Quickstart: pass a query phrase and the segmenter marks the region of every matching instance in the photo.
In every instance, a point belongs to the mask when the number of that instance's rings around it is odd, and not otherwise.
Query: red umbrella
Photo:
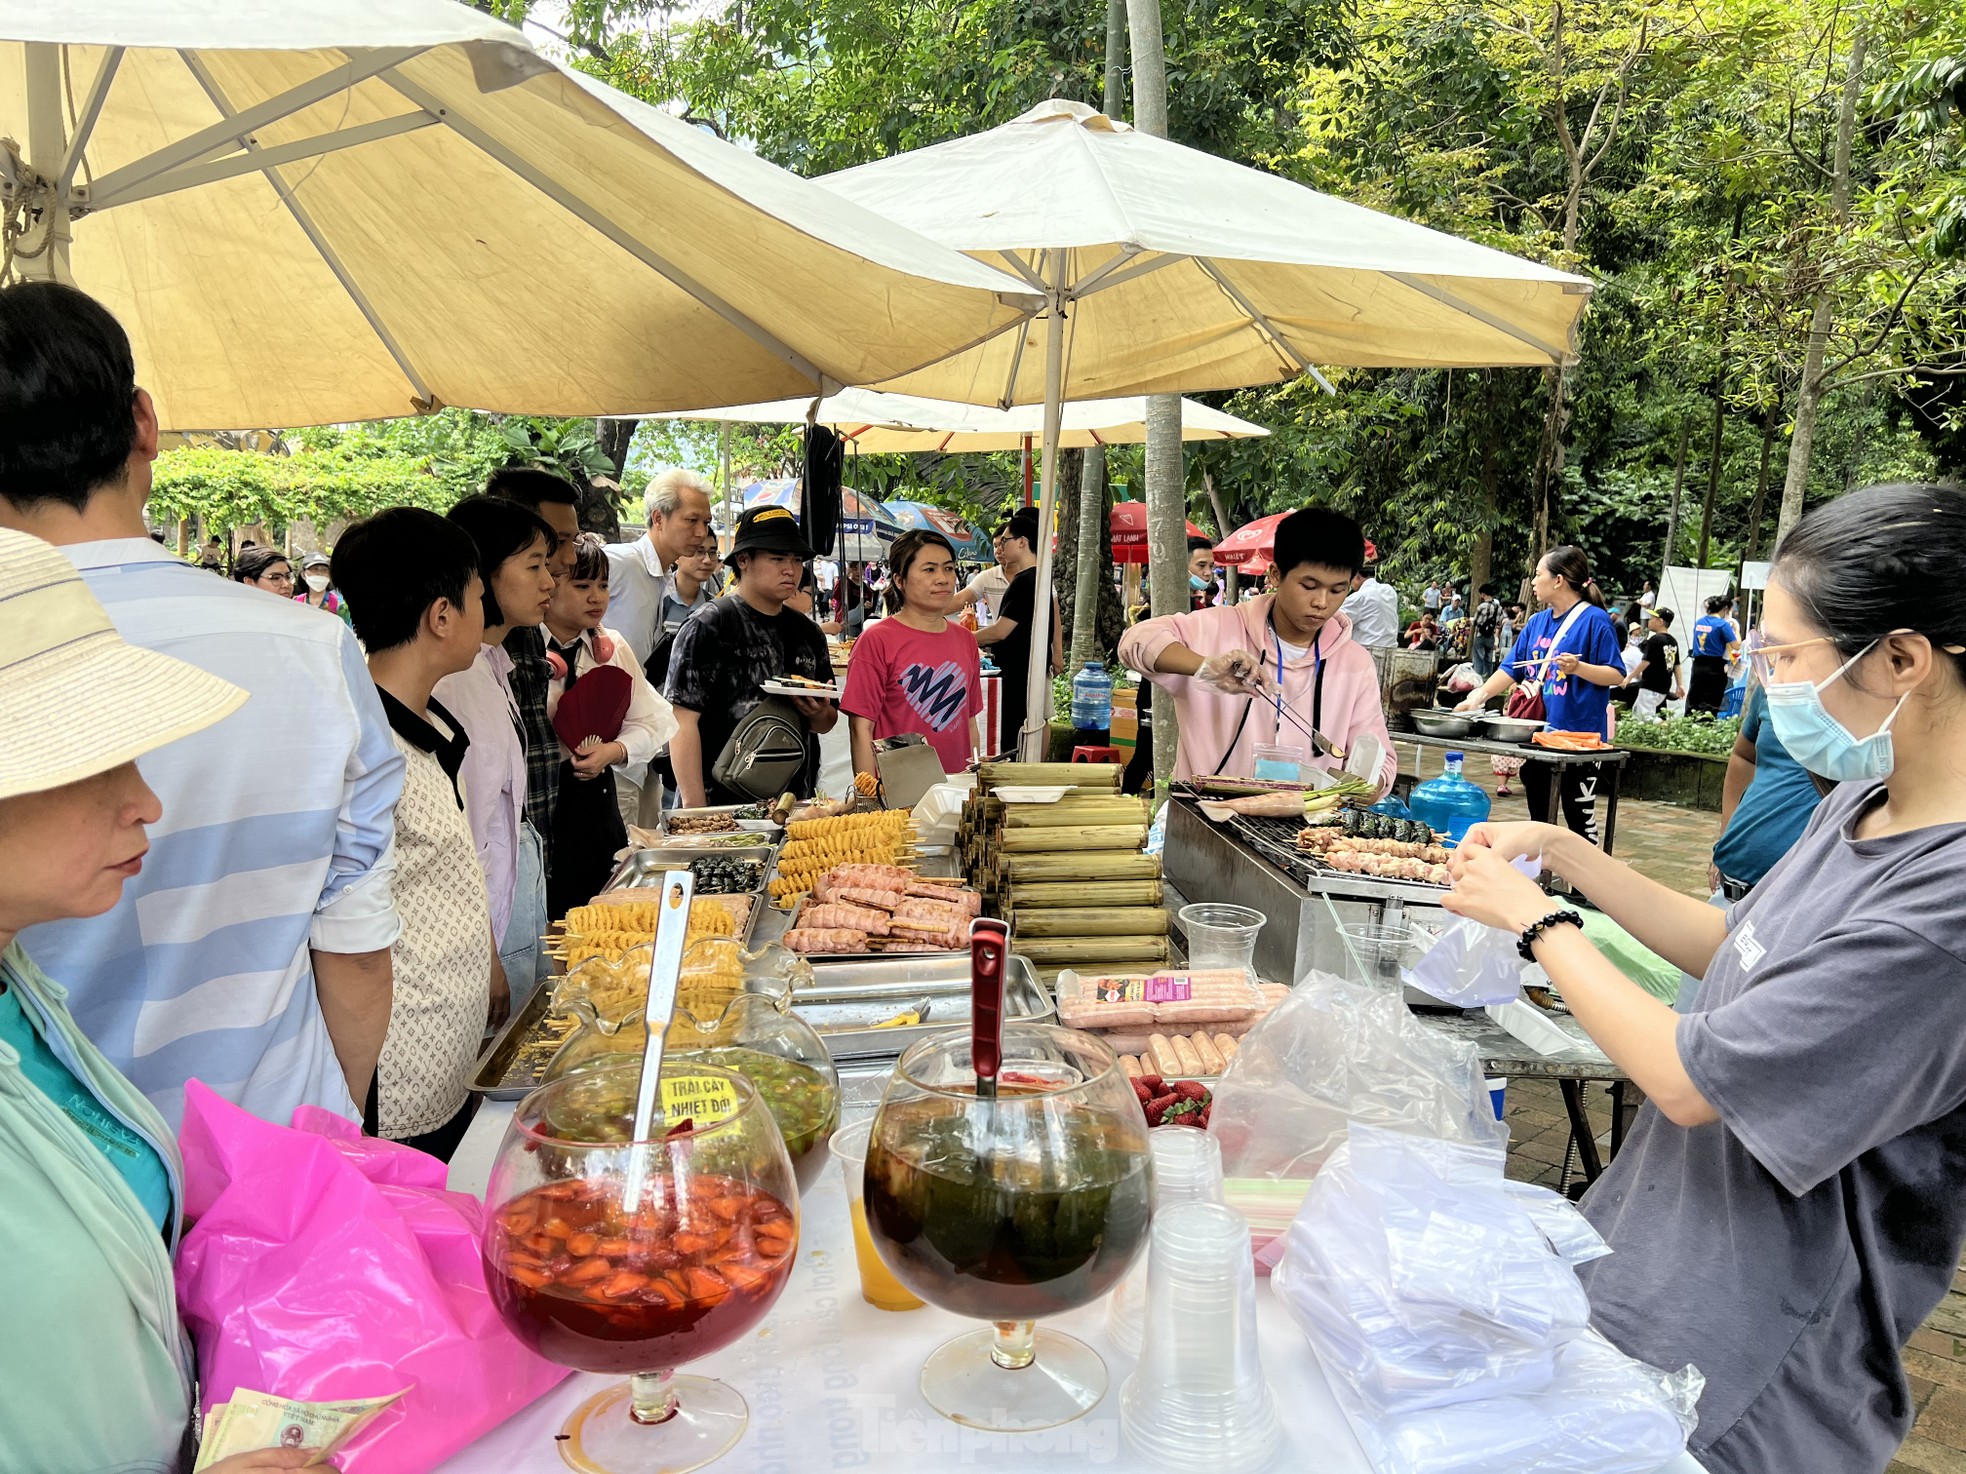
[[[1283,512],[1264,517],[1235,530],[1214,548],[1214,560],[1219,565],[1236,567],[1240,573],[1259,576],[1268,570],[1273,555],[1276,528],[1290,512]],[[1376,550],[1368,539],[1365,550],[1368,562],[1376,561]]]
[[[1110,525],[1115,562],[1119,564],[1145,564],[1148,560],[1147,510],[1143,502],[1131,501],[1115,504],[1110,510]],[[1191,522],[1186,522],[1186,536],[1207,539],[1209,535]]]

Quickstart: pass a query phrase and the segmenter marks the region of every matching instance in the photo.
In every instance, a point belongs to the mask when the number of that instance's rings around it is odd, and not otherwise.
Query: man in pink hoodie
[[[1319,767],[1336,768],[1337,760],[1311,754],[1306,728],[1315,728],[1347,753],[1364,735],[1376,736],[1385,754],[1378,779],[1383,792],[1394,780],[1396,760],[1385,722],[1374,658],[1351,637],[1350,618],[1339,611],[1364,560],[1365,541],[1356,521],[1326,508],[1304,508],[1284,519],[1276,530],[1271,591],[1251,601],[1151,619],[1129,629],[1120,640],[1119,660],[1175,695],[1180,736],[1176,778],[1217,773],[1251,777],[1257,745],[1299,746]]]

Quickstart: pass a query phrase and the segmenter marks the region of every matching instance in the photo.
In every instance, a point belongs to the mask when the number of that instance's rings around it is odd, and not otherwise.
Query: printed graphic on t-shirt
[[[1766,949],[1755,936],[1754,923],[1752,918],[1742,924],[1735,933],[1733,941],[1744,972],[1751,972],[1757,964],[1766,954]]]
[[[956,663],[946,661],[933,667],[920,663],[910,663],[900,673],[899,686],[911,710],[936,732],[948,731],[965,714],[968,705],[969,689],[965,673]]]

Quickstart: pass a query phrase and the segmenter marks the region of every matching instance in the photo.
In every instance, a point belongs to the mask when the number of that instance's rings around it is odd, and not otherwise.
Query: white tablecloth
[[[1088,1415],[1057,1430],[1007,1436],[960,1427],[930,1410],[916,1384],[924,1359],[943,1341],[978,1324],[930,1307],[903,1313],[878,1311],[861,1299],[841,1174],[829,1170],[802,1202],[801,1240],[792,1281],[763,1324],[746,1339],[684,1369],[724,1380],[749,1403],[751,1422],[741,1443],[715,1467],[736,1474],[797,1474],[848,1469],[934,1474],[954,1468],[1026,1472],[1031,1466],[1151,1471],[1120,1439],[1117,1393],[1134,1364],[1106,1338],[1104,1301],[1046,1322],[1091,1344],[1105,1360],[1112,1381],[1107,1396]],[[1260,1355],[1284,1423],[1285,1441],[1274,1470],[1343,1474],[1373,1474],[1300,1332],[1261,1279],[1257,1281]],[[438,1474],[564,1474],[554,1437],[573,1407],[617,1378],[577,1373],[555,1391],[444,1464]],[[451,1163],[450,1187],[481,1196],[512,1106],[487,1102]],[[1683,1456],[1658,1474],[1702,1474],[1696,1462]]]

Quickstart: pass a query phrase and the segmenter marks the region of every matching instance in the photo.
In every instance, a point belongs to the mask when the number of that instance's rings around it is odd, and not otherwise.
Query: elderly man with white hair
[[[632,542],[607,546],[609,604],[604,624],[626,638],[638,661],[645,664],[661,630],[662,609],[676,562],[710,537],[711,487],[703,477],[682,468],[663,471],[651,480],[646,493],[647,533]]]
[[[607,545],[609,602],[604,624],[627,641],[638,664],[646,667],[651,653],[664,634],[665,608],[675,587],[674,570],[678,560],[708,545],[714,553],[709,482],[694,472],[677,468],[663,471],[652,479],[646,491],[647,532],[636,541]],[[616,797],[626,823],[653,823],[660,802],[674,803],[673,791],[663,794],[650,765],[616,771]]]

